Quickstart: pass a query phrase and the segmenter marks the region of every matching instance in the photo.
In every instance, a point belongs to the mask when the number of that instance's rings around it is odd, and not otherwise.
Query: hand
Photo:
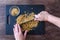
[[[20,24],[15,24],[13,29],[15,40],[25,40],[27,32],[29,31],[26,30],[23,36],[20,26],[18,25]]]
[[[41,12],[36,15],[35,14],[35,19],[33,20],[42,21],[47,21],[48,19],[48,15],[50,14],[46,11],[43,11]]]

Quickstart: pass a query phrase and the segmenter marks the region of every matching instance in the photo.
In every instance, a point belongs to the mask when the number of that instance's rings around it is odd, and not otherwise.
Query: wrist
[[[50,13],[47,17],[47,21],[49,22],[53,20],[52,19],[51,20],[52,16]]]
[[[44,19],[44,21],[49,21],[50,14],[48,13],[46,13]]]

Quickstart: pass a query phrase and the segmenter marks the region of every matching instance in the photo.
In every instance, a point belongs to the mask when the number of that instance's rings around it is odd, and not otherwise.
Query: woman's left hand
[[[15,24],[13,29],[15,40],[25,40],[26,36],[28,31],[26,30],[24,34],[23,36],[23,34],[19,25],[20,24]]]

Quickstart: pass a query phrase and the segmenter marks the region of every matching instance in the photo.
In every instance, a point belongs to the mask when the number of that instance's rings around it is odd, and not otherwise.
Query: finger
[[[41,17],[35,17],[34,20],[37,21],[38,20],[39,22],[40,18]]]
[[[37,21],[38,18],[33,19],[36,21]]]
[[[14,27],[15,28],[17,24],[15,24]]]
[[[37,20],[39,18],[38,15],[35,15],[34,21],[35,20]]]
[[[21,28],[19,24],[18,23],[18,28],[20,32],[21,30]]]
[[[36,19],[37,17],[38,19],[38,15],[34,15]]]
[[[18,33],[18,32],[15,31],[15,28],[13,28],[13,33],[16,40],[16,37]]]
[[[40,21],[40,19],[38,18],[33,19],[36,21]]]
[[[14,26],[16,32],[18,32],[18,28],[16,23]]]
[[[24,34],[24,38],[26,38],[26,37],[28,30],[26,30]]]
[[[21,28],[19,24],[18,23],[18,28],[19,34],[22,34]]]

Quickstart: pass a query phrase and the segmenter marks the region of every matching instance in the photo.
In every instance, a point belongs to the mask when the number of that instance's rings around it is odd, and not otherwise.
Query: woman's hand
[[[46,11],[43,11],[39,13],[40,14],[35,15],[35,19],[33,20],[42,21],[48,21],[48,22],[52,23],[60,28],[60,18],[52,15],[50,14]]]
[[[36,15],[35,14],[35,19],[33,20],[42,21],[47,21],[48,19],[48,15],[50,14],[46,11],[43,11],[41,12]]]
[[[23,36],[20,26],[18,25],[20,24],[15,24],[13,29],[15,40],[25,40],[27,32],[29,31],[26,30]]]

